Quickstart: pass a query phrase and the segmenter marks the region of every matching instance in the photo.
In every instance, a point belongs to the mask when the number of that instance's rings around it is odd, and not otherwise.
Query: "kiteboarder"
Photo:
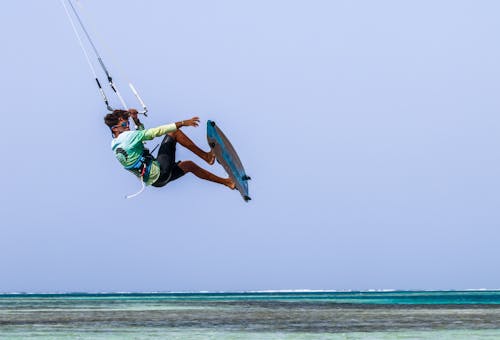
[[[111,145],[116,156],[125,169],[130,171],[140,178],[142,186],[141,191],[125,197],[130,198],[135,197],[143,191],[146,185],[161,187],[189,172],[200,178],[222,184],[234,190],[236,183],[230,178],[221,178],[202,168],[192,161],[175,161],[176,144],[178,143],[190,150],[209,164],[213,164],[216,156],[213,150],[206,152],[202,150],[191,141],[179,128],[186,126],[197,127],[200,121],[198,117],[145,130],[137,116],[139,112],[135,109],[123,110],[115,110],[110,104],[83,41],[82,36],[86,37],[102,69],[113,92],[119,100],[123,109],[128,107],[103,60],[72,1],[68,0],[69,9],[66,5],[66,1],[61,1],[94,78],[106,107],[111,113],[107,114],[104,119],[105,124],[110,128],[113,138]],[[144,147],[143,142],[163,135],[165,136],[162,142],[156,160],[150,153],[148,149]],[[132,92],[141,105],[143,109],[140,113],[146,116],[148,111],[146,105],[130,81],[129,86]],[[135,132],[130,130],[129,122],[131,116],[136,126]]]
[[[192,161],[175,161],[176,144],[178,143],[188,149],[211,165],[216,160],[213,150],[206,152],[201,149],[179,129],[186,126],[198,127],[200,119],[197,117],[145,130],[138,117],[138,112],[135,108],[128,110],[115,110],[104,117],[105,124],[110,128],[113,138],[111,145],[116,157],[126,170],[130,171],[143,181],[145,185],[151,185],[155,187],[163,187],[168,183],[179,178],[189,172],[202,179],[225,185],[231,189],[235,189],[235,183],[229,178],[221,178],[202,168]],[[156,159],[150,154],[148,149],[144,147],[143,142],[164,135]],[[130,130],[129,117],[133,119],[136,126],[135,132]]]

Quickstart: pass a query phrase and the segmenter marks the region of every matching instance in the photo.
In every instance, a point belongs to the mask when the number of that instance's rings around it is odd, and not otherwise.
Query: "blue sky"
[[[199,115],[203,126],[183,130],[206,150],[205,120],[214,119],[232,141],[253,181],[249,184],[252,202],[246,205],[237,193],[188,175],[162,189],[150,188],[134,200],[123,199],[140,188],[139,182],[121,168],[110,150],[110,135],[102,120],[106,111],[60,1],[8,2],[1,13],[2,45],[2,113],[4,130],[0,137],[5,152],[2,170],[0,261],[0,291],[164,291],[300,289],[426,289],[500,288],[497,268],[500,217],[498,132],[500,127],[500,50],[498,42],[500,4],[495,1],[215,1],[106,1],[80,0],[80,9],[104,59],[130,106],[138,105],[125,85],[128,79],[134,83],[151,111],[144,124],[151,127]],[[210,167],[182,148],[178,148],[178,159],[190,159],[220,175],[225,175],[220,165]]]

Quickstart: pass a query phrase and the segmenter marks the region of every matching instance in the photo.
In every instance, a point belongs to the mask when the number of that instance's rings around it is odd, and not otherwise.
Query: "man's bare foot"
[[[211,165],[214,164],[216,156],[215,158],[215,152],[212,148],[207,154],[206,159],[205,159],[207,163]]]
[[[226,183],[224,184],[232,190],[234,190],[236,187],[235,183],[231,178],[227,178],[225,181]]]

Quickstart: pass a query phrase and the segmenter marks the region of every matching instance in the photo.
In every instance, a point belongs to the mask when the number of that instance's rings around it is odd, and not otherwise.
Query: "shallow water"
[[[128,338],[139,339],[158,338],[181,339],[437,339],[500,339],[500,291],[468,291],[464,292],[372,292],[224,293],[116,294],[55,294],[41,295],[31,294],[0,295],[0,338],[20,339],[30,337],[41,339],[121,339]]]

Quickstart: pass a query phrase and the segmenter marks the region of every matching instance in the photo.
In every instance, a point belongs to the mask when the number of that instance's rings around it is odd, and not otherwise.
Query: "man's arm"
[[[160,126],[153,128],[151,128],[144,130],[144,140],[150,140],[157,137],[173,132],[184,126],[190,126],[197,127],[199,124],[199,117],[193,117],[193,118],[165,125]]]
[[[135,109],[129,109],[128,112],[130,113],[130,117],[131,117],[135,124],[136,130],[144,130],[144,125],[140,121],[138,117],[138,111]]]
[[[177,122],[175,124],[176,129],[178,129],[184,126],[189,126],[198,127],[199,125],[199,121],[200,121],[199,117],[196,116],[190,119],[184,120]],[[138,117],[138,111],[135,109],[129,109],[128,111],[136,126],[137,131],[138,130],[144,130],[144,125],[140,121]],[[168,131],[171,132],[173,131]]]

